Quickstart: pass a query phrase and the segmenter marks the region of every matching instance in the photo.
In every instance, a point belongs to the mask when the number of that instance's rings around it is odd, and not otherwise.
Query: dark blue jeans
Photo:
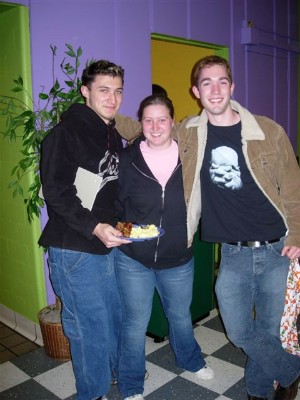
[[[117,249],[116,260],[116,271],[123,309],[123,323],[120,346],[120,353],[118,387],[124,398],[137,394],[142,394],[144,389],[145,361],[145,335],[151,314],[153,298],[155,287],[159,293],[169,325],[170,343],[175,354],[176,363],[178,367],[194,372],[204,367],[206,363],[203,358],[200,347],[195,339],[193,329],[190,311],[190,306],[192,299],[192,294],[194,270],[194,260],[178,267],[160,270],[149,269],[142,264],[129,257]]]
[[[49,259],[50,275],[55,293],[62,299],[62,321],[64,332],[69,339],[73,366],[76,382],[77,400],[90,400],[108,393],[111,381],[111,370],[116,371],[118,362],[117,358],[119,334],[121,323],[121,310],[120,299],[115,277],[114,263],[115,249],[107,255],[97,255],[49,247]]]
[[[238,347],[242,348],[248,357],[245,372],[246,389],[249,394],[258,397],[267,397],[272,389],[274,380],[279,381],[282,386],[288,386],[300,375],[300,358],[286,352],[283,348],[280,341],[280,323],[284,308],[289,259],[280,255],[283,247],[283,238],[278,242],[255,248],[244,247],[226,244],[222,244],[221,263],[216,285],[216,292],[222,317],[229,339]],[[255,307],[255,319],[253,311]]]

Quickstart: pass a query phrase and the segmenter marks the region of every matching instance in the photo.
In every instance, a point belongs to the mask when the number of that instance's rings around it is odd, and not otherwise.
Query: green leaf
[[[19,74],[19,77],[15,80],[13,80],[13,82],[19,85],[23,86],[23,79]]]
[[[16,87],[11,90],[14,92],[19,92],[23,90],[23,88],[17,87]]]
[[[65,81],[65,82],[67,85],[68,86],[72,88],[74,87],[74,82],[72,81]]]
[[[43,100],[45,100],[49,98],[49,96],[45,93],[39,93],[39,98]]]

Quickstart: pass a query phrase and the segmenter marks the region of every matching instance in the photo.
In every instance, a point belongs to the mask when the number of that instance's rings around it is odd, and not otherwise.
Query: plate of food
[[[161,236],[165,233],[164,229],[157,226],[153,224],[143,225],[136,224],[128,222],[118,222],[115,228],[123,234],[121,238],[129,240],[133,242],[136,242],[150,240],[157,238]]]

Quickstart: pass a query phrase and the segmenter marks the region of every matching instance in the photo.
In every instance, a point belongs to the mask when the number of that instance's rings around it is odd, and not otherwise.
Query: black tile
[[[65,363],[65,361],[61,361],[53,359],[46,355],[45,351],[43,347],[37,350],[20,356],[10,361],[21,370],[31,377],[34,377],[40,374],[52,369]]]
[[[175,378],[158,389],[154,391],[145,397],[146,400],[180,400],[184,399],[193,400],[213,400],[217,399],[220,395],[210,390],[198,385],[191,382],[185,379],[180,377]]]
[[[203,322],[203,326],[217,331],[220,332],[225,333],[225,329],[222,321],[220,317],[221,316],[217,316],[215,317],[204,323]]]
[[[243,351],[232,344],[231,343],[227,343],[227,344],[223,346],[219,349],[210,355],[212,356],[219,359],[223,360],[240,367],[244,368],[246,363],[247,357]]]
[[[109,400],[122,400],[123,398],[118,390],[117,386],[116,385],[112,385],[110,390],[108,394],[108,396]]]
[[[233,400],[246,400],[247,398],[247,393],[245,387],[245,382],[243,377],[242,379],[238,381],[235,385],[231,386],[223,395]]]
[[[73,395],[65,399],[66,400],[76,400],[76,394]],[[111,398],[110,400],[112,400]]]
[[[35,381],[31,379],[10,389],[1,392],[1,400],[15,399],[22,400],[60,400],[59,398],[49,391],[44,387]]]
[[[246,400],[247,398],[247,392],[245,387],[245,383],[244,379],[241,379],[241,380],[227,390],[223,395],[233,400]],[[274,391],[272,389],[268,397],[268,400],[273,400],[274,395]],[[295,398],[298,399],[298,397]]]
[[[169,343],[161,348],[147,355],[146,360],[152,363],[173,373],[178,374],[182,373],[184,370],[176,367],[174,354],[170,345]]]

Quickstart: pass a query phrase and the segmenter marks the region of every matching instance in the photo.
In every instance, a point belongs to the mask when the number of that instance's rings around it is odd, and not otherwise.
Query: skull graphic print
[[[243,184],[241,179],[241,175],[240,168],[238,162],[238,156],[236,152],[232,148],[225,146],[221,146],[212,150],[211,155],[210,167],[209,169],[210,177],[213,183],[222,188],[233,190],[238,190],[242,188]]]

